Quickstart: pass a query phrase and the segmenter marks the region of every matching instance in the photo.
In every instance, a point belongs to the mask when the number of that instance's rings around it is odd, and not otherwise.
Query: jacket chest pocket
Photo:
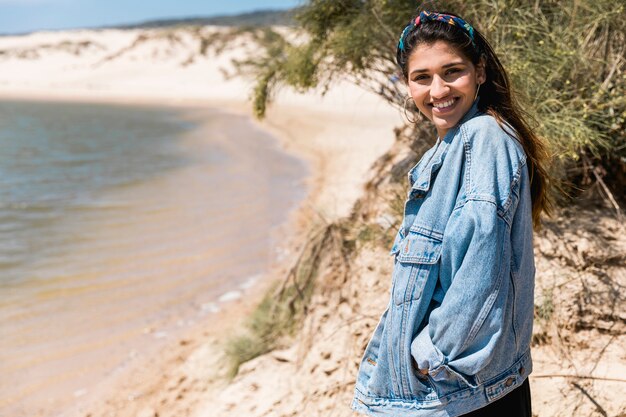
[[[400,243],[395,260],[393,275],[393,295],[394,303],[397,305],[414,300],[420,299],[425,285],[429,280],[438,279],[439,273],[439,262],[441,254],[442,242],[440,239],[410,230],[404,241]]]

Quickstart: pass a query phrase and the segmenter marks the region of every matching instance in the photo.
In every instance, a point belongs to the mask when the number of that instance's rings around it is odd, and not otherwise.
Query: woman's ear
[[[486,61],[484,56],[481,56],[480,60],[476,66],[476,79],[478,84],[482,84],[487,81],[486,80]]]

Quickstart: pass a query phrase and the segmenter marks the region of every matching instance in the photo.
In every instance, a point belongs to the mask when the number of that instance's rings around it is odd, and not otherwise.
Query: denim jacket
[[[532,370],[530,351],[533,317],[534,267],[531,202],[526,155],[509,126],[501,127],[492,116],[480,112],[475,101],[460,122],[432,147],[408,173],[410,188],[405,205],[403,222],[397,233],[390,253],[395,258],[389,302],[378,323],[360,361],[351,409],[372,416],[453,417],[468,413],[500,398],[520,385]],[[427,376],[417,371],[428,369]]]

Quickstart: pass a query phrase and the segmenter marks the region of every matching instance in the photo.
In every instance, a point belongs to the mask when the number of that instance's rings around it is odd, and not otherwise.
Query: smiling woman
[[[533,222],[538,226],[539,214],[547,208],[545,167],[547,160],[544,145],[528,126],[512,95],[506,72],[486,39],[463,19],[453,14],[422,11],[403,29],[397,49],[397,58],[409,95],[421,113],[433,123],[438,134],[436,143],[409,172],[410,189],[404,208],[404,217],[390,252],[394,257],[391,298],[365,350],[359,367],[352,409],[371,416],[442,417],[470,416],[475,417],[532,417],[528,376],[532,369],[530,350],[533,320],[534,265],[533,248]]]
[[[463,115],[467,113],[476,98],[480,86],[485,80],[485,71],[483,59],[476,66],[455,47],[443,41],[438,41],[433,44],[421,44],[416,47],[408,62],[409,74],[408,85],[409,93],[420,112],[433,122],[437,130],[439,137],[444,137],[448,129],[456,125]]]

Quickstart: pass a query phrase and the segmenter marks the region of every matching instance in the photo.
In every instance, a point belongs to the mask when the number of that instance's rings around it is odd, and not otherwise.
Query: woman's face
[[[483,83],[486,79],[484,67],[482,63],[476,66],[455,47],[443,41],[438,41],[432,44],[419,44],[412,52],[408,61],[408,86],[409,94],[422,114],[434,123],[440,138],[443,138],[449,129],[456,125],[459,121],[472,106],[478,85]]]

